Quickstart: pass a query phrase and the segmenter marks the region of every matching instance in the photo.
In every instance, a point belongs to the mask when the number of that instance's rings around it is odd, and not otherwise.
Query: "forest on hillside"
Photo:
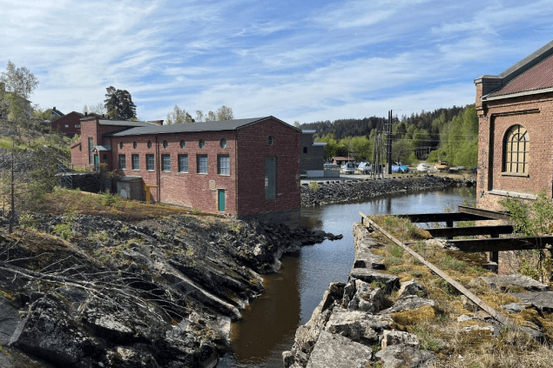
[[[468,105],[464,107],[441,108],[431,112],[422,112],[411,116],[393,117],[391,138],[392,146],[392,161],[407,164],[415,164],[422,159],[432,163],[441,160],[446,160],[450,165],[471,167],[475,167],[477,163],[478,129],[478,119],[474,105]],[[351,156],[360,161],[373,161],[377,151],[385,149],[387,140],[386,127],[388,118],[374,117],[359,119],[342,119],[334,121],[315,122],[301,125],[302,130],[316,130],[316,141],[326,142],[325,155],[327,159],[338,156]],[[385,158],[384,153],[379,156]]]

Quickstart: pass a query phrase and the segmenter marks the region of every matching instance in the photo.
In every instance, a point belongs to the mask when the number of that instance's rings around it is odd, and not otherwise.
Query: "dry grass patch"
[[[465,296],[460,293],[446,281],[434,274],[423,264],[400,247],[380,234],[378,238],[385,246],[374,248],[374,252],[382,256],[388,272],[397,275],[402,282],[415,279],[428,290],[430,299],[435,300],[435,307],[424,307],[417,310],[396,313],[392,316],[398,329],[405,330],[415,334],[421,339],[423,348],[434,352],[438,358],[433,367],[478,367],[483,368],[494,367],[553,367],[553,350],[547,345],[542,345],[520,329],[505,327],[494,334],[488,330],[491,326],[489,316]],[[457,251],[448,251],[439,246],[437,242],[428,239],[420,229],[403,219],[386,216],[375,216],[370,218],[403,243],[409,243],[411,248],[427,260],[437,266],[455,280],[477,295],[493,308],[504,313],[502,306],[508,304],[520,301],[511,294],[490,288],[480,277],[495,275],[481,267],[487,260],[484,254],[470,254]],[[545,315],[532,309],[527,309],[520,313],[508,316],[518,325],[528,327],[540,327],[549,338],[553,340],[553,317],[549,314]],[[456,322],[459,315],[468,315],[475,319],[462,323]],[[394,293],[392,299],[398,298]],[[466,331],[469,327],[475,330]]]

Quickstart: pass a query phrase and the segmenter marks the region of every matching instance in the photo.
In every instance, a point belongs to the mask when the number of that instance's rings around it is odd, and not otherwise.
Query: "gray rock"
[[[434,308],[435,304],[434,300],[422,298],[417,296],[412,295],[399,299],[396,304],[389,308],[381,311],[380,314],[389,314],[396,313],[408,310],[415,310],[420,308],[424,306],[430,306]]]
[[[341,335],[347,337],[352,340],[367,345],[371,345],[378,344],[380,339],[379,334],[385,329],[390,328],[393,321],[389,316],[373,315],[358,311],[347,311],[340,308],[335,308],[326,325],[325,330],[331,333]]]
[[[0,296],[0,346],[8,345],[12,336],[16,330],[20,322],[19,314],[19,310],[11,305],[6,299]]]
[[[522,301],[531,305],[535,308],[543,312],[553,312],[553,291],[547,291],[545,292],[535,292],[515,293],[511,294],[516,297]]]
[[[384,288],[387,293],[391,293],[394,289],[395,290],[399,288],[399,280],[397,276],[389,274],[380,273],[370,269],[360,268],[355,268],[350,271],[349,278],[352,279],[356,279],[364,281],[370,284],[372,283],[376,283],[380,285]]]
[[[521,287],[529,291],[548,291],[549,287],[527,276],[522,275],[518,274],[514,274],[510,275],[501,276],[493,277],[481,277],[490,287],[498,289],[505,290],[511,287]]]
[[[421,284],[414,280],[413,280],[406,282],[402,283],[400,288],[398,292],[399,298],[400,298],[411,295],[415,295],[421,297],[426,297],[428,296],[428,292],[425,287],[421,285]]]
[[[420,339],[416,335],[406,332],[394,330],[386,330],[383,332],[381,344],[381,349],[384,349],[389,346],[403,344],[412,346],[416,347],[420,346]]]
[[[430,351],[421,350],[413,346],[405,344],[400,344],[396,345],[392,345],[377,352],[375,356],[384,363],[384,367],[389,368],[414,368],[427,366],[431,361],[435,359],[434,355]]]
[[[378,288],[372,288],[371,285],[361,280],[355,280],[356,292],[347,305],[347,309],[352,310],[357,310],[367,312],[373,314],[384,308],[384,299],[385,295],[382,289]]]
[[[519,313],[527,308],[527,305],[525,305],[517,303],[511,303],[509,304],[501,306],[510,314],[514,314]]]
[[[369,347],[351,340],[342,336],[323,331],[320,336],[307,364],[307,368],[363,368],[370,364],[372,357],[372,349]]]

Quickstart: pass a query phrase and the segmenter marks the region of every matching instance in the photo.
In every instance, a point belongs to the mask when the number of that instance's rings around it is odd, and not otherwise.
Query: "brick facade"
[[[549,198],[553,197],[553,120],[553,77],[549,82],[543,73],[536,73],[536,68],[544,68],[544,63],[553,58],[553,43],[497,76],[485,76],[476,80],[476,106],[479,118],[479,156],[477,180],[477,207],[492,210],[504,210],[498,202],[509,196],[532,200],[543,190]],[[527,162],[528,170],[524,173],[509,173],[504,167],[507,131],[518,124],[527,130],[529,146]],[[510,84],[516,82],[519,86],[517,91]],[[534,87],[538,82],[540,87]]]
[[[109,147],[109,152],[97,151],[101,163],[105,163],[108,170],[117,170],[120,176],[133,176],[142,178],[143,184],[150,186],[151,198],[157,202],[179,205],[211,213],[233,214],[241,216],[300,208],[299,158],[300,130],[272,117],[257,119],[249,119],[243,124],[239,122],[226,128],[223,122],[198,123],[170,126],[132,129],[104,121],[100,125],[98,119],[82,120],[81,141],[72,145],[72,163],[76,166],[89,167],[88,138],[93,138],[95,146]],[[277,167],[277,197],[273,200],[265,200],[265,160],[267,156],[276,157]],[[198,160],[200,156],[207,159],[207,173],[198,173]],[[188,159],[188,171],[179,170],[179,155]],[[147,155],[153,155],[154,165],[152,170],[147,169]],[[120,154],[125,156],[126,167],[122,170],[119,165]],[[169,170],[163,170],[164,155],[168,155]],[[138,155],[138,165],[133,168],[133,155]],[[219,160],[223,166],[223,172],[218,171]],[[270,135],[273,139],[273,144],[267,143]],[[220,210],[220,202],[224,203],[224,210]],[[202,129],[209,125],[214,129]],[[104,153],[109,159],[103,159]]]
[[[84,117],[84,115],[80,113],[73,111],[56,120],[51,123],[51,127],[52,131],[59,131],[72,137],[76,135],[80,134],[80,119]]]

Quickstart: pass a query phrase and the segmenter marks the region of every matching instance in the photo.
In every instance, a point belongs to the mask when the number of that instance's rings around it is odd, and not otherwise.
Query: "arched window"
[[[506,133],[504,141],[504,151],[503,170],[506,173],[521,174],[528,174],[529,144],[529,139],[527,130],[521,125],[513,125]]]

